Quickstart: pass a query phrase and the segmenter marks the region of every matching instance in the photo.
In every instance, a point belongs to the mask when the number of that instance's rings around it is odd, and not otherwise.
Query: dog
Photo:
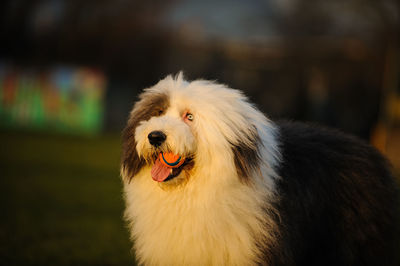
[[[397,265],[398,239],[398,190],[388,162],[377,150],[360,140],[337,131],[296,122],[273,122],[265,116],[239,91],[214,82],[204,80],[186,81],[180,72],[177,76],[168,76],[143,92],[134,106],[122,135],[121,173],[126,207],[124,215],[133,241],[137,262],[142,265]],[[178,167],[163,163],[164,155],[180,156],[184,162]]]

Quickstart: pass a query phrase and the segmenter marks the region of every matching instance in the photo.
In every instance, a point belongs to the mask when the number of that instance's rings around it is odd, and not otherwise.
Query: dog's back
[[[396,255],[400,250],[397,239],[399,223],[398,214],[398,198],[397,187],[387,162],[375,149],[357,139],[343,134],[337,131],[318,128],[300,123],[279,123],[280,140],[282,159],[278,172],[281,177],[277,183],[280,200],[276,205],[280,216],[281,240],[276,259],[277,264],[293,265],[397,265]]]

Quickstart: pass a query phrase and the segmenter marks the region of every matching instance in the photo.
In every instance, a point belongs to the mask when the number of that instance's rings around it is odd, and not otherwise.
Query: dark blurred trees
[[[315,120],[332,125],[368,138],[371,133],[372,127],[378,119],[390,119],[390,114],[386,113],[387,100],[390,96],[399,86],[399,67],[400,58],[399,54],[400,10],[400,2],[396,0],[330,0],[322,1],[316,0],[302,1],[293,1],[293,6],[281,15],[278,25],[285,37],[287,51],[295,65],[302,74],[306,98],[305,112],[308,119]]]
[[[0,23],[2,35],[5,40],[1,45],[0,57],[23,63],[32,62],[46,64],[56,62],[96,65],[104,68],[108,71],[121,73],[121,75],[132,74],[132,72],[127,70],[132,68],[132,61],[139,65],[144,61],[147,62],[136,69],[135,73],[142,77],[146,72],[146,68],[153,57],[159,57],[165,42],[160,41],[159,32],[154,29],[172,1],[155,0],[143,1],[75,0],[11,0],[2,2],[4,16]]]
[[[251,33],[253,28],[276,27],[260,38],[229,39],[223,32],[207,37],[204,20],[206,16],[190,17],[175,28],[164,25],[172,8],[185,3],[193,9],[200,3],[193,0],[153,0],[147,1],[117,0],[5,0],[0,2],[0,30],[4,40],[0,44],[0,59],[21,65],[81,64],[98,67],[105,71],[109,79],[107,115],[109,123],[117,127],[122,125],[129,108],[139,89],[149,86],[166,74],[184,70],[189,78],[201,78],[215,79],[245,91],[265,111],[273,116],[316,121],[343,129],[367,138],[379,115],[387,97],[398,85],[399,53],[399,15],[400,4],[398,0],[270,0],[268,5],[258,4],[259,7],[269,7],[275,10],[265,10],[265,19],[254,19],[266,25],[243,24]],[[205,1],[206,5],[202,12],[206,12],[218,2]],[[232,5],[238,2],[250,5],[256,1],[236,0]],[[229,1],[224,1],[227,10],[231,8]],[[253,14],[245,14],[244,18],[249,18]],[[251,43],[255,39],[264,41]]]

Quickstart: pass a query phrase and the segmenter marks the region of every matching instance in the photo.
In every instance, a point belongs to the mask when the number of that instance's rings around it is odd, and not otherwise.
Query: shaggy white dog
[[[383,159],[370,147],[352,138],[298,125],[275,125],[253,106],[241,92],[213,82],[201,80],[186,82],[180,73],[177,77],[168,76],[153,87],[146,89],[133,109],[123,135],[123,150],[121,172],[123,179],[126,204],[125,218],[128,222],[138,262],[147,265],[254,265],[258,264],[335,265],[345,262],[346,266],[358,261],[358,245],[353,247],[351,242],[343,249],[332,250],[346,241],[333,235],[343,236],[356,228],[370,240],[391,243],[383,234],[392,224],[373,225],[377,232],[361,229],[358,220],[373,219],[359,214],[340,212],[354,206],[358,208],[364,206],[362,202],[367,198],[380,207],[384,204],[392,207],[395,196],[394,189],[390,188],[392,179]],[[370,162],[353,169],[339,163],[338,152],[345,161],[360,155],[359,149],[367,149],[361,156],[374,158],[379,170],[369,174],[382,176],[384,188],[374,194],[387,193],[382,199],[356,194],[355,199],[347,199],[349,187],[360,187],[367,190],[374,189],[379,180],[366,184],[356,181],[363,166],[366,170]],[[355,149],[325,152],[324,140],[312,150],[312,139],[334,139],[339,147],[346,145]],[[172,153],[180,156],[185,161],[181,166],[174,168],[161,163],[160,153]],[[391,259],[391,253],[378,249],[369,251],[376,256],[384,255]],[[394,211],[378,215],[386,221],[394,217]],[[344,232],[342,225],[349,221],[350,225]],[[320,216],[324,216],[336,222],[324,221]],[[346,193],[344,197],[337,195],[339,191]],[[335,182],[336,177],[344,182]],[[321,229],[321,223],[327,224]],[[314,208],[316,213],[309,213]],[[329,200],[338,205],[330,204]]]

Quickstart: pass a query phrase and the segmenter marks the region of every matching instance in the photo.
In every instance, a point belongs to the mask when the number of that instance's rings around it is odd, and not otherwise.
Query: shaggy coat
[[[397,265],[398,213],[397,189],[387,161],[373,148],[359,140],[339,132],[298,123],[272,122],[253,106],[241,92],[222,85],[202,80],[186,82],[180,73],[176,78],[169,76],[142,93],[139,100],[134,106],[123,134],[123,148],[121,169],[126,205],[125,215],[133,242],[137,261],[144,265]],[[183,165],[173,169],[166,168],[163,176],[154,173],[160,170],[158,155],[162,152],[171,152],[185,158]]]

